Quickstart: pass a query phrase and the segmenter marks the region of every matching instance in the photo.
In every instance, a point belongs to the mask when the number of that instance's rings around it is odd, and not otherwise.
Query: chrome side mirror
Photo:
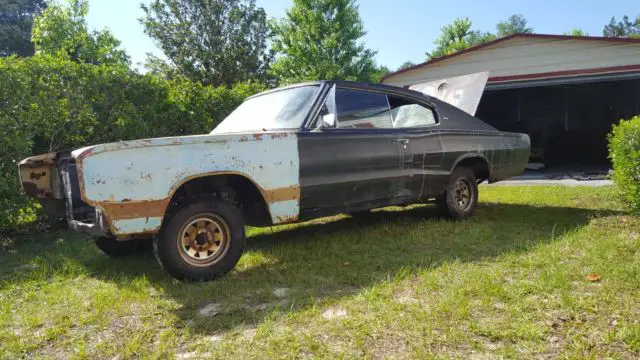
[[[322,116],[322,127],[325,128],[334,128],[336,125],[336,118],[335,114],[331,113],[327,114]]]

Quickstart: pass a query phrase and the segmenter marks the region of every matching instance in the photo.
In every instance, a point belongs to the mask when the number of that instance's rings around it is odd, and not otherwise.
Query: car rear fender
[[[492,171],[490,163],[487,159],[484,154],[480,153],[468,153],[459,157],[455,162],[453,166],[450,170],[452,172],[459,167],[467,167],[471,169],[475,175],[476,179],[483,179],[490,180]]]

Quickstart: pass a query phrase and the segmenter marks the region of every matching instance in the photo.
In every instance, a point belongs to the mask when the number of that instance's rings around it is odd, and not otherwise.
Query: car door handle
[[[394,143],[400,143],[404,145],[405,145],[409,143],[409,139],[401,138],[403,139],[395,139],[391,141]]]

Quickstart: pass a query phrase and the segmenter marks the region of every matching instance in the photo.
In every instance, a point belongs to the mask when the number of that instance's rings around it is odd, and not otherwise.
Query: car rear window
[[[428,126],[436,124],[436,118],[432,109],[409,100],[393,96],[388,96],[394,128],[404,128]]]

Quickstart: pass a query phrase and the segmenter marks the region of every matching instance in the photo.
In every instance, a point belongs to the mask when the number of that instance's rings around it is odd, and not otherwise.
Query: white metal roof
[[[486,71],[492,72],[486,88],[512,87],[543,83],[560,83],[630,77],[640,77],[640,39],[562,36],[558,35],[515,34],[447,56],[429,61],[388,75],[383,78],[383,83],[399,86],[407,86],[449,77]]]

